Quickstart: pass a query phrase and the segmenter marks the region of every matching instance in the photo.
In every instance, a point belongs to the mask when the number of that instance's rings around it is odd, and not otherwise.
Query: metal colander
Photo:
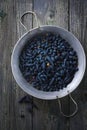
[[[58,99],[63,97],[67,95],[76,89],[80,83],[84,75],[85,70],[86,66],[86,60],[84,51],[82,46],[78,39],[70,32],[66,30],[63,28],[51,25],[50,26],[48,25],[40,26],[37,24],[38,27],[32,29],[26,33],[19,39],[14,47],[11,58],[11,66],[13,75],[18,85],[27,93],[28,93],[28,94],[40,99],[44,99],[49,100],[58,98]],[[33,37],[35,36],[33,35],[39,34],[43,32],[45,32],[46,31],[53,32],[54,34],[54,32],[59,34],[71,44],[71,45],[77,53],[78,59],[78,66],[79,70],[76,73],[72,81],[67,86],[67,87],[62,89],[62,90],[51,92],[46,92],[38,90],[31,86],[32,85],[28,83],[24,78],[19,68],[19,57],[20,53],[24,46],[27,42],[27,41]],[[23,16],[28,13],[32,13],[35,17],[38,24],[38,20],[35,13],[30,11],[29,11],[25,13],[24,13],[21,18],[21,20]],[[21,23],[25,29],[27,28],[22,24],[22,22],[21,21]]]

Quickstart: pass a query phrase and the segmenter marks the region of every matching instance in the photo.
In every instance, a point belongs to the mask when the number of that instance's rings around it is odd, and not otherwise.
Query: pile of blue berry
[[[36,35],[28,41],[22,50],[19,57],[19,67],[25,79],[34,87],[39,90],[46,91],[58,91],[61,89],[65,88],[72,80],[73,79],[76,72],[77,70],[78,72],[78,59],[76,51],[72,48],[68,42],[60,36],[60,35],[49,32],[45,32],[45,33],[38,34]]]

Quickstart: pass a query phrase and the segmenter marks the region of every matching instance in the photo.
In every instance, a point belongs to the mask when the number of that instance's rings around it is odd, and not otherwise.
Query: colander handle
[[[74,100],[68,90],[69,99],[70,98],[71,99],[75,106],[75,111],[69,115],[64,114],[62,110],[61,102],[59,98],[58,97],[57,95],[57,100],[59,105],[60,113],[65,117],[69,117],[67,118],[72,117],[77,113],[78,109],[78,106],[75,100]]]
[[[27,11],[23,13],[19,21],[22,26],[23,26],[26,31],[28,31],[26,27],[23,23],[22,21],[23,17],[27,14],[32,14],[35,18],[37,25],[38,29],[40,27],[38,19],[36,13],[32,11]]]

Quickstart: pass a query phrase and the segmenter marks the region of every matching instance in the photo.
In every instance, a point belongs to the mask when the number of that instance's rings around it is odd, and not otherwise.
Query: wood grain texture
[[[32,103],[34,103],[38,106],[38,110],[34,108],[32,108],[34,113],[30,114],[27,110],[28,105],[18,103],[18,100],[25,95],[26,95],[26,93],[22,91],[18,85],[16,83],[12,75],[11,68],[10,64],[12,51],[14,46],[19,38],[26,32],[22,26],[18,22],[22,14],[26,11],[32,10],[36,12],[38,16],[41,25],[45,25],[43,24],[50,25],[48,24],[53,25],[60,26],[68,30],[69,30],[79,39],[85,50],[86,56],[87,54],[87,0],[33,0],[0,0],[0,130],[87,130],[87,78],[87,71],[86,69],[85,75],[83,79],[81,84],[79,86],[72,94],[72,95],[78,103],[79,110],[76,116],[73,117],[69,119],[64,118],[60,113],[58,104],[56,100],[47,101],[34,98],[32,98]],[[68,97],[65,97],[61,99],[63,110],[67,114],[74,109],[74,108],[73,104],[69,101]],[[24,26],[25,24],[28,29],[28,30],[36,26],[36,23],[34,19],[31,15],[26,15],[23,20]]]
[[[19,22],[18,21],[22,13],[27,10],[32,10],[32,1],[30,0],[25,0],[21,1],[11,0],[2,1],[0,0],[0,10],[4,10],[2,11],[7,14],[6,15],[2,20],[2,17],[0,17],[0,73],[0,91],[1,89],[0,100],[1,104],[0,105],[0,130],[17,130],[21,129],[22,130],[26,129],[26,130],[30,129],[31,130],[32,128],[32,115],[27,112],[26,109],[27,106],[23,105],[20,106],[18,103],[19,98],[26,94],[17,86],[17,85],[15,81],[12,76],[10,63],[11,59],[10,60],[12,50],[17,41],[24,32],[25,32],[21,26],[19,26]],[[30,20],[30,24],[28,26],[30,29],[32,26],[32,18],[30,18],[32,16],[30,16],[28,21]],[[25,117],[23,118],[20,117]]]

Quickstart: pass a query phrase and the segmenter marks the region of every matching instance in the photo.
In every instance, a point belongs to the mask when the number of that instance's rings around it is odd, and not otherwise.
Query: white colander
[[[13,75],[18,85],[27,93],[28,93],[28,94],[40,99],[44,99],[48,100],[52,99],[61,98],[67,95],[76,89],[80,83],[83,77],[85,71],[86,65],[86,59],[84,51],[82,46],[78,39],[70,32],[66,30],[63,28],[57,26],[53,26],[46,25],[42,26],[39,26],[35,28],[32,29],[26,33],[19,39],[14,47],[11,58],[11,66]],[[44,31],[48,31],[59,34],[65,39],[67,40],[77,53],[78,59],[78,66],[79,70],[76,73],[72,81],[68,84],[66,88],[63,88],[63,89],[59,91],[49,92],[45,92],[38,90],[31,86],[32,85],[28,83],[24,78],[19,68],[19,56],[22,49],[30,38],[34,37],[34,35],[39,34],[42,32],[46,32]],[[36,18],[36,16],[35,13],[30,11],[29,11],[25,13],[24,13],[21,18],[25,15],[25,14],[30,13],[34,14]],[[25,29],[25,27],[22,23],[21,21],[21,23],[24,27]],[[36,19],[37,21],[37,18]]]

